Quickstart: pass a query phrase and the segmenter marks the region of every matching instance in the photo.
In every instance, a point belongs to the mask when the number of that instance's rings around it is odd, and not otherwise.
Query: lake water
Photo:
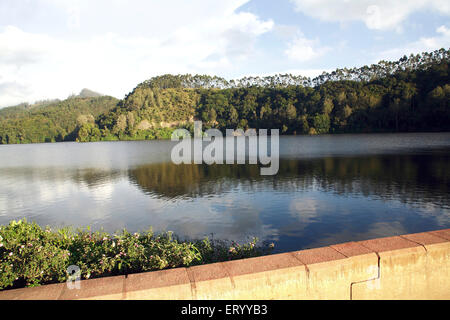
[[[112,232],[125,227],[132,232],[145,230],[151,225],[154,231],[173,231],[183,238],[202,238],[206,236],[217,238],[244,241],[254,236],[263,241],[274,242],[277,251],[296,250],[342,242],[433,230],[450,227],[450,133],[415,133],[411,134],[371,134],[280,137],[280,169],[276,176],[260,176],[259,165],[174,165],[170,160],[170,150],[175,143],[169,141],[105,142],[80,144],[66,143],[0,146],[0,224],[6,224],[11,220],[25,218],[40,224],[58,227],[68,225],[79,227],[90,225],[94,228]]]

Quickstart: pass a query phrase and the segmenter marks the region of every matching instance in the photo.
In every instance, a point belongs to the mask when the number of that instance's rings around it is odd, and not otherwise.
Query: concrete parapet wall
[[[326,247],[198,266],[87,280],[80,281],[81,289],[69,289],[66,284],[54,284],[39,287],[0,291],[0,299],[157,299],[190,300],[221,299],[244,300],[299,299],[450,299],[450,229],[333,245]]]

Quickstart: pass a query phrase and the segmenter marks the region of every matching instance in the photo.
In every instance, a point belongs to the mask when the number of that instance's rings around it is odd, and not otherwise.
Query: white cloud
[[[40,4],[61,14],[65,22],[59,27],[68,29],[58,34],[58,26],[50,24],[48,30],[39,32],[15,25],[0,27],[0,107],[27,101],[49,98],[64,98],[72,93],[76,93],[84,87],[121,98],[140,82],[155,75],[166,73],[224,73],[233,68],[239,68],[256,53],[255,46],[258,37],[272,30],[274,26],[273,20],[263,20],[251,13],[236,10],[248,0],[238,0],[222,2],[212,5],[206,0],[196,0],[188,3],[178,0],[161,2],[135,1],[132,6],[128,1],[95,1],[75,0],[64,2],[53,0],[37,0]],[[15,3],[10,6],[0,6],[3,11],[13,7],[18,21],[28,19],[37,26],[39,14],[27,16],[25,10]],[[99,14],[93,17],[92,12]]]
[[[0,32],[0,64],[7,65],[19,68],[27,64],[34,63],[38,61],[46,51],[45,47],[48,46],[51,40],[48,36],[42,35],[36,35],[24,33],[20,29],[13,26],[7,26],[1,34]]]
[[[288,47],[284,52],[288,58],[295,61],[304,62],[312,60],[320,57],[326,53],[330,49],[327,47],[321,47],[319,44],[319,40],[315,39],[314,40],[308,39],[302,34],[298,33],[296,37],[292,41],[288,43]]]
[[[296,199],[292,200],[290,204],[289,209],[291,216],[295,217],[300,223],[304,224],[308,224],[313,222],[318,218],[319,212],[327,209],[327,205],[324,203],[312,198],[303,198],[301,199]]]
[[[436,29],[437,35],[432,37],[423,37],[418,40],[397,48],[392,49],[381,52],[378,58],[375,62],[382,60],[396,60],[400,58],[405,55],[422,53],[423,52],[429,52],[443,48],[450,48],[450,29],[445,26],[441,26]]]
[[[338,22],[361,21],[366,24],[369,29],[382,30],[396,29],[397,31],[401,31],[401,23],[411,14],[419,10],[432,10],[444,15],[450,15],[450,2],[447,0],[410,0],[406,1],[390,0],[291,0],[294,4],[296,10],[302,12],[307,15],[326,21]]]
[[[100,185],[93,188],[90,188],[90,193],[92,198],[96,201],[102,202],[110,200],[114,192],[114,185],[111,183],[105,183]]]

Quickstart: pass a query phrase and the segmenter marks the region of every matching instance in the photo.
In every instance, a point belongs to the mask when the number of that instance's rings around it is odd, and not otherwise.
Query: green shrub
[[[90,228],[74,230],[65,228],[53,231],[48,227],[43,229],[35,223],[30,223],[25,220],[13,221],[8,225],[0,227],[0,289],[26,287],[50,283],[64,282],[67,278],[66,270],[71,264],[80,267],[82,279],[150,271],[184,266],[188,266],[257,256],[270,253],[273,246],[258,246],[256,237],[251,242],[240,245],[238,243],[221,240],[209,240],[181,241],[170,232],[155,235],[151,229],[145,232],[132,234],[125,230],[111,235],[101,231],[91,232]]]
[[[0,228],[0,289],[15,285],[16,286],[34,286],[43,283],[57,282],[66,280],[66,271],[69,259],[69,252],[67,249],[67,243],[57,234],[53,233],[48,229],[44,230],[34,223],[28,223],[25,221],[12,221],[8,226]]]

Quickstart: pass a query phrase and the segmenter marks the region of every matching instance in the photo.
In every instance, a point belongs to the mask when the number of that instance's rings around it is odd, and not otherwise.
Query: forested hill
[[[437,51],[403,58],[395,62],[382,61],[374,65],[350,69],[339,69],[330,73],[325,73],[314,79],[289,75],[279,75],[268,77],[249,77],[231,81],[216,77],[197,75],[167,75],[153,78],[140,84],[109,113],[98,118],[95,125],[87,124],[79,133],[79,141],[92,141],[104,139],[147,139],[170,136],[171,128],[180,127],[192,128],[192,119],[203,120],[205,127],[230,128],[279,128],[284,134],[316,134],[348,132],[446,131],[450,129],[450,111],[449,107],[450,93],[449,68],[450,51],[442,49]]]
[[[113,108],[108,112],[94,116],[96,121],[80,121],[72,133],[63,138],[81,141],[150,139],[169,137],[174,128],[181,127],[192,129],[194,119],[203,120],[204,127],[229,128],[279,128],[283,134],[316,134],[350,132],[448,131],[450,127],[450,89],[449,72],[450,50],[443,49],[428,53],[406,56],[395,62],[381,61],[377,64],[351,69],[346,68],[323,74],[313,79],[288,74],[265,77],[248,77],[231,81],[218,77],[199,75],[166,75],[152,78],[140,84]],[[4,126],[0,123],[0,137]],[[17,137],[7,141],[18,141]]]
[[[116,106],[119,100],[115,98],[107,96],[98,96],[95,92],[85,89],[77,96],[73,95],[64,101],[54,100],[41,101],[34,104],[22,104],[17,106],[0,109],[0,144],[15,143],[32,143],[66,141],[75,141],[80,127],[87,123],[94,123],[96,118],[103,113],[107,112]]]

